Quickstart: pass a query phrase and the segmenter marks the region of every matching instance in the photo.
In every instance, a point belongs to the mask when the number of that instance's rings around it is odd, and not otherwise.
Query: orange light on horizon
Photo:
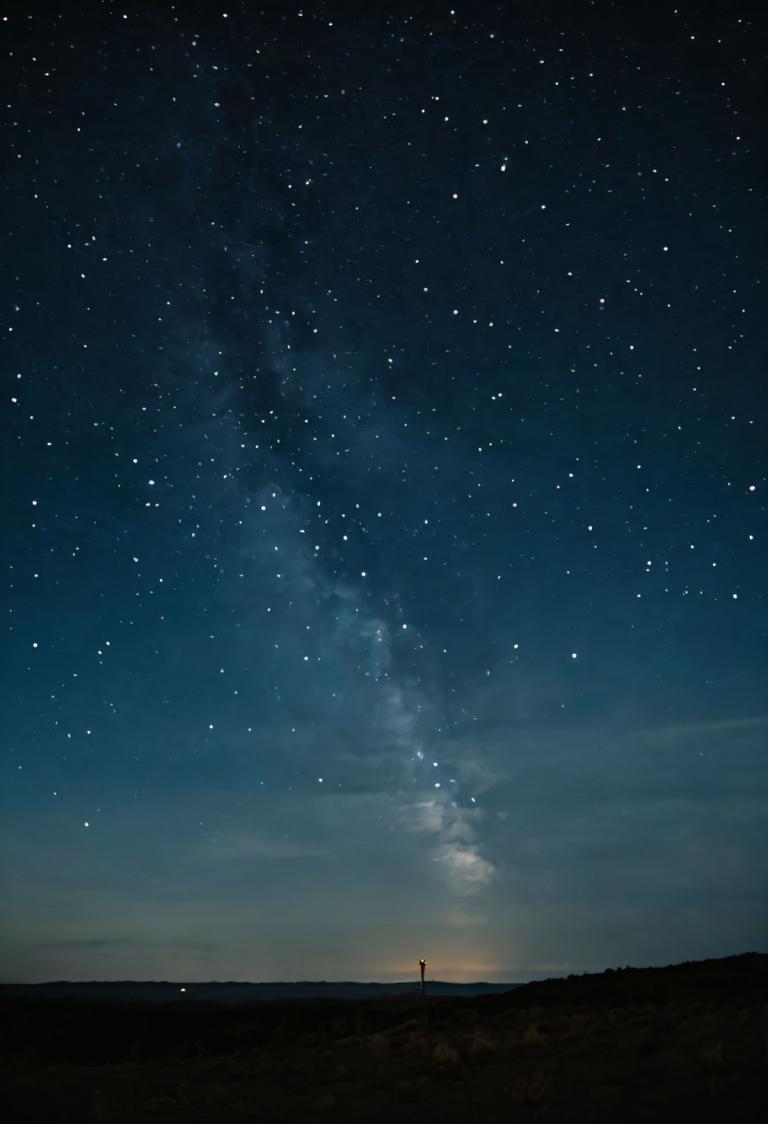
[[[492,963],[463,965],[449,963],[431,964],[430,977],[434,980],[459,983],[507,981],[511,977],[508,969]],[[414,974],[412,965],[394,965],[384,970],[370,973],[371,977],[380,979],[387,978],[397,982],[412,978]],[[421,970],[422,960],[418,962]]]

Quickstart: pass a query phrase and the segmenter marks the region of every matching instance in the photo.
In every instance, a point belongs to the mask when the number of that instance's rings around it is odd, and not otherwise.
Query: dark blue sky
[[[680,5],[661,14],[642,5],[545,3],[506,5],[341,5],[67,5],[60,17],[15,9],[2,26],[6,77],[2,277],[4,508],[8,625],[4,647],[3,978],[405,978],[426,955],[430,973],[452,979],[509,979],[628,963],[650,964],[765,948],[767,683],[765,306],[760,294],[766,247],[758,97],[761,37],[746,4]]]

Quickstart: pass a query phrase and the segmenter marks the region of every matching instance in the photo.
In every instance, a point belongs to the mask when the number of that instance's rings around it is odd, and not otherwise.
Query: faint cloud
[[[219,840],[209,853],[214,857],[225,858],[263,858],[273,860],[289,860],[327,857],[330,853],[325,849],[296,842],[292,840],[272,837],[237,835]]]
[[[95,950],[117,947],[130,946],[135,944],[135,938],[129,937],[95,937],[97,938],[67,939],[34,942],[37,947],[57,949],[72,949]]]
[[[731,717],[682,723],[656,727],[650,727],[630,732],[629,738],[668,738],[701,737],[732,733],[746,733],[768,727],[768,714],[751,716]]]
[[[216,947],[213,943],[182,939],[156,940],[142,937],[140,941],[136,937],[125,936],[120,937],[68,938],[57,940],[34,942],[36,947],[61,950],[79,950],[111,954],[112,950],[118,950],[125,948],[149,947],[153,949],[171,949],[179,952],[192,951],[207,951]]]

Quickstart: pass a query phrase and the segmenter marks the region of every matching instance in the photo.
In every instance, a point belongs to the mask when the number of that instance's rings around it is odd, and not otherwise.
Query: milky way
[[[8,624],[3,675],[5,978],[400,978],[417,973],[421,954],[443,979],[506,978],[735,953],[763,945],[766,929],[766,403],[760,294],[765,227],[758,113],[759,36],[744,4],[646,14],[637,5],[385,6],[372,16],[335,4],[69,8],[59,17],[10,15],[2,26],[13,87],[4,113],[3,421]]]

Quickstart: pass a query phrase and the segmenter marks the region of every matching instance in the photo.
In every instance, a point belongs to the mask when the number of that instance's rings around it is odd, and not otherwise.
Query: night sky
[[[762,278],[767,250],[759,93],[762,35],[748,3],[576,4],[129,4],[11,5],[3,20],[2,334],[3,548],[7,575],[3,678],[3,979],[416,979],[422,955],[433,978],[502,980],[721,955],[767,947],[768,463]]]

